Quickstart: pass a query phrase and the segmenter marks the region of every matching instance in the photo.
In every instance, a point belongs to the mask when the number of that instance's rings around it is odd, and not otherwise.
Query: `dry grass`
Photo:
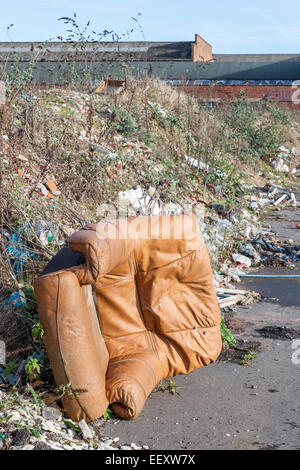
[[[18,363],[20,360],[25,359],[36,350],[36,349],[31,336],[32,321],[16,310],[2,303],[1,302],[0,323],[0,340],[4,341],[6,345],[6,352],[7,362],[12,361]]]

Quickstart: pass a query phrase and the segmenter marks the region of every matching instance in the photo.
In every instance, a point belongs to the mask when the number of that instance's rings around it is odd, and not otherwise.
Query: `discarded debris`
[[[20,307],[26,305],[26,298],[24,293],[20,288],[20,290],[12,294],[11,295],[7,300],[6,303],[7,305],[11,305],[16,307]]]
[[[4,234],[7,241],[6,252],[10,259],[14,270],[17,273],[23,272],[23,269],[26,262],[31,259],[34,259],[34,254],[30,251],[25,243],[21,237],[17,233],[11,234],[5,229]]]
[[[53,192],[57,191],[57,187],[55,183],[51,180],[50,180],[46,182],[45,185],[48,190],[52,192]]]
[[[6,362],[6,346],[4,341],[0,340],[0,364],[5,364]]]
[[[83,418],[80,422],[79,420],[78,427],[80,428],[82,435],[83,439],[91,439],[94,437],[94,433],[90,427],[88,425],[84,419]]]
[[[42,410],[42,415],[45,419],[50,420],[60,420],[62,419],[62,415],[60,411],[56,408],[50,407],[43,407]]]
[[[233,252],[232,257],[234,261],[237,266],[241,266],[250,267],[252,264],[251,259],[248,257],[241,254],[235,253],[234,254]]]
[[[246,305],[255,301],[260,298],[260,294],[244,290],[233,289],[221,288],[217,288],[216,290],[218,301],[220,308],[224,308],[229,307],[233,305],[239,304]]]
[[[45,220],[38,220],[35,224],[35,225],[34,229],[37,236],[43,246],[47,246],[49,242],[53,241],[53,228],[51,222],[49,222]]]
[[[257,237],[250,242],[254,247],[261,257],[261,262],[266,265],[279,265],[290,266],[294,263],[300,260],[300,245],[292,245],[288,242],[280,243],[273,239],[272,241],[264,237]]]
[[[144,189],[140,186],[138,186],[129,190],[125,191],[119,193],[119,201],[121,210],[132,210],[136,213],[143,215],[159,215],[161,212],[161,206],[158,197],[154,198],[156,192],[155,188],[148,189],[148,191]]]
[[[37,190],[39,190],[39,191],[43,196],[47,196],[48,195],[48,191],[45,185],[41,183],[38,183],[36,186]]]
[[[224,298],[220,298],[220,296],[218,296],[218,301],[220,308],[225,308],[239,303],[246,297],[243,295],[231,295],[227,297],[225,294]]]
[[[239,252],[249,258],[253,259],[253,263],[255,264],[259,264],[261,260],[261,256],[260,255],[256,250],[253,245],[253,244],[245,242],[241,242],[239,245]]]

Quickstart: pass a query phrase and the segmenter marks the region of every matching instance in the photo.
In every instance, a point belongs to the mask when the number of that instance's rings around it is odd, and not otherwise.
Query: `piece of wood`
[[[276,206],[278,205],[285,200],[288,196],[287,194],[283,194],[280,198],[276,200],[273,204]]]
[[[220,294],[236,294],[236,295],[240,294],[245,295],[249,293],[249,291],[236,289],[224,288],[216,288],[216,292]]]
[[[233,295],[227,298],[219,300],[219,307],[222,308],[228,307],[232,305],[234,305],[238,303],[246,297],[243,295]]]

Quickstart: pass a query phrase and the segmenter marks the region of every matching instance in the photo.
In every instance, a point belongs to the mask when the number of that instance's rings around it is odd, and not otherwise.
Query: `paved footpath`
[[[265,338],[255,330],[268,326],[279,327],[275,332],[284,327],[300,330],[300,280],[258,279],[243,281],[238,287],[259,291],[266,299],[262,302],[245,307],[238,307],[230,321],[237,339],[245,343],[254,341],[262,343],[258,354],[248,365],[241,365],[239,360],[221,360],[205,368],[201,368],[186,376],[182,375],[174,378],[179,394],[171,395],[168,391],[151,393],[140,416],[131,422],[112,419],[98,430],[104,435],[119,436],[121,444],[146,444],[152,449],[166,450],[205,449],[300,449],[300,365],[293,364],[292,357],[296,352],[292,347],[294,341],[284,338]],[[295,227],[300,221],[300,208],[296,210],[285,210],[280,212],[280,220],[271,215],[268,221],[281,239],[291,239],[300,244],[300,230]],[[263,268],[258,272],[287,274],[291,272],[300,275],[300,261],[295,269],[279,268]]]

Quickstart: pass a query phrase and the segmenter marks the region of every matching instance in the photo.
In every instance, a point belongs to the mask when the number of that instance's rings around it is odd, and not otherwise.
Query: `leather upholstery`
[[[145,401],[155,386],[161,379],[190,372],[215,360],[221,352],[220,312],[212,280],[212,272],[207,251],[193,215],[171,216],[139,217],[90,225],[72,235],[69,241],[70,248],[84,256],[85,263],[42,275],[34,282],[40,319],[45,331],[45,342],[57,385],[71,382],[73,392],[63,399],[64,407],[71,418],[93,420],[102,415],[109,403],[116,414],[125,419],[134,419],[143,408]]]

